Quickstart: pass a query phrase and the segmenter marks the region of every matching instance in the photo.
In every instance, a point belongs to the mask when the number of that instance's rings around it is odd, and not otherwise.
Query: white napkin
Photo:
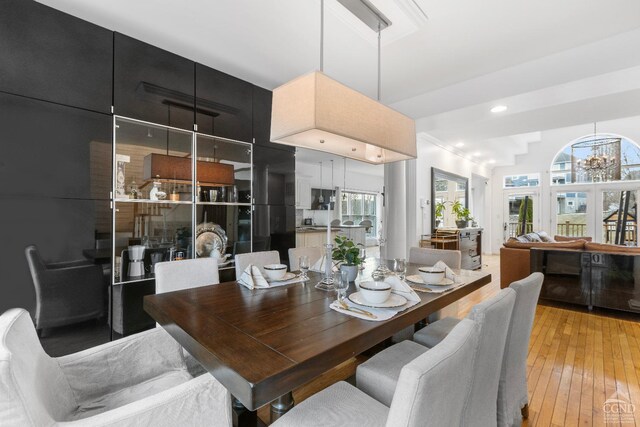
[[[401,280],[396,276],[390,276],[385,278],[384,282],[390,284],[392,289],[391,292],[402,296],[409,301],[421,302],[421,300],[415,291],[405,282]]]
[[[270,287],[269,283],[265,279],[257,266],[250,264],[243,272],[240,278],[237,282],[250,289],[261,288],[266,288]]]
[[[349,307],[353,307],[365,310],[376,316],[376,318],[372,318],[368,316],[352,311],[343,309],[336,300],[330,304],[330,308],[340,313],[356,317],[360,319],[372,321],[383,321],[391,318],[401,311],[402,311],[419,303],[416,301],[409,301],[403,306],[396,309],[384,308],[376,308],[360,306],[352,302],[348,298],[342,299]]]
[[[446,265],[443,261],[438,261],[434,266],[434,268],[439,268],[445,271],[445,276],[446,278],[454,281],[455,283],[455,277],[457,276],[453,271],[453,270]]]

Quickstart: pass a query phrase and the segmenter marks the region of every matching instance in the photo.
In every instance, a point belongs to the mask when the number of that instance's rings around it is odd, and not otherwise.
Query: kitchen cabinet
[[[119,33],[114,33],[114,89],[113,98],[115,114],[158,124],[192,131],[195,122],[194,111],[194,62],[169,52]]]
[[[296,183],[295,204],[297,209],[311,209],[311,184],[309,180],[305,179],[296,179]]]
[[[270,142],[271,116],[272,104],[272,91],[253,85],[253,136],[255,144],[269,144]]]
[[[0,16],[0,55],[3,64],[0,74],[0,91],[16,94],[103,113],[110,113],[112,101],[112,70],[113,32],[46,6],[34,1],[22,0],[3,0]],[[32,122],[32,126],[38,122]]]
[[[296,234],[296,247],[319,247],[323,248],[326,244],[326,228],[322,229],[318,226],[318,230],[314,230],[298,231]],[[332,229],[331,234],[331,240],[333,245],[335,238],[340,232],[337,230]]]
[[[0,196],[50,198],[97,199],[109,200],[112,183],[112,119],[108,115],[3,93],[0,93],[0,138],[2,144],[2,158],[0,162]]]
[[[224,73],[199,64],[195,64],[195,71],[196,79],[195,83],[196,97],[196,123],[198,132],[239,141],[252,142],[253,132],[253,86],[249,83]]]

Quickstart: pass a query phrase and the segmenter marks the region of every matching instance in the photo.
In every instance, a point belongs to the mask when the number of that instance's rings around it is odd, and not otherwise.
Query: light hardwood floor
[[[612,317],[612,312],[589,313],[585,310],[538,305],[536,312],[527,362],[529,395],[529,419],[523,422],[523,426],[640,426],[640,324],[636,318]],[[346,379],[353,375],[358,364],[367,359],[364,355],[346,362],[293,392],[295,401],[300,402],[316,392],[338,381]],[[483,269],[492,274],[492,283],[482,288],[460,301],[458,316],[464,316],[475,304],[499,291],[499,256],[483,256]],[[617,414],[605,405],[606,399],[619,399],[636,406],[623,408],[629,412]],[[268,407],[263,407],[258,412],[261,419],[268,423],[269,416]]]

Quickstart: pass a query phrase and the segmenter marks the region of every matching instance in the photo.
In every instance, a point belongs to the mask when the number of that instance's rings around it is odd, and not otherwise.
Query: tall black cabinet
[[[142,297],[155,291],[152,279],[128,290],[121,286],[116,293],[110,280],[112,272],[111,248],[113,221],[113,133],[114,115],[232,140],[253,143],[253,210],[244,206],[238,220],[244,224],[253,216],[252,230],[238,227],[238,240],[245,243],[250,234],[254,240],[253,251],[277,249],[283,261],[287,261],[287,249],[295,246],[295,150],[269,142],[271,113],[271,92],[219,71],[119,33],[115,33],[31,0],[4,0],[0,18],[0,142],[4,152],[0,161],[0,222],[7,244],[0,261],[4,284],[0,289],[0,312],[12,307],[22,307],[34,312],[35,293],[24,253],[26,245],[35,244],[45,261],[58,262],[82,259],[86,262],[99,264],[104,268],[105,284],[104,300],[106,306],[113,305],[113,297],[121,299],[123,317],[131,318],[130,328],[121,328],[125,335],[155,325],[142,309]],[[107,308],[104,317],[97,322],[62,328],[53,334],[54,338],[67,337],[68,347],[44,348],[53,355],[72,352],[110,340],[113,312]],[[250,192],[239,186],[240,198]],[[143,137],[154,132],[150,125]]]

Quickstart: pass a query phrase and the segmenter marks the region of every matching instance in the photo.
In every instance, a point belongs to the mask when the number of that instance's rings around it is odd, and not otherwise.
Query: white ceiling
[[[493,157],[497,165],[511,163],[515,154],[526,152],[528,143],[534,141],[542,130],[574,124],[640,114],[640,0],[448,0],[371,0],[394,24],[383,32],[382,69],[382,101],[419,120],[417,130],[453,149],[453,144],[462,140],[466,145],[454,148],[465,156],[480,150],[479,163]],[[112,0],[108,2],[89,2],[85,0],[39,0],[44,3],[103,26],[129,35],[270,89],[319,66],[319,0]],[[325,73],[373,97],[376,93],[376,36],[348,13],[334,0],[326,0],[325,33]],[[495,104],[506,104],[510,109],[498,115],[487,112]]]

